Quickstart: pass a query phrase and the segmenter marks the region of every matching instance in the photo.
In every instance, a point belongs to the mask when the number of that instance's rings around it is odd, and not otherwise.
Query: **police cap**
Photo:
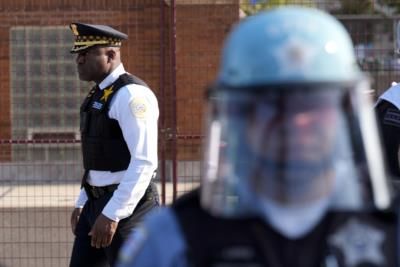
[[[125,34],[109,26],[103,25],[99,25],[80,23],[71,23],[70,28],[75,37],[74,45],[70,52],[73,53],[77,53],[96,45],[120,47],[122,40],[126,40],[128,36]]]

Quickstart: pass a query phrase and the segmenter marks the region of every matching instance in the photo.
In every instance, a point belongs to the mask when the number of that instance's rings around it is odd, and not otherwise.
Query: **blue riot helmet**
[[[205,144],[204,173],[202,181],[201,198],[202,206],[214,215],[230,217],[256,214],[273,206],[287,209],[316,206],[336,209],[389,208],[391,197],[384,165],[371,100],[363,93],[370,87],[369,78],[358,69],[351,39],[342,24],[330,15],[322,11],[303,7],[287,6],[267,11],[245,18],[235,26],[225,41],[218,77],[208,94],[207,137]]]

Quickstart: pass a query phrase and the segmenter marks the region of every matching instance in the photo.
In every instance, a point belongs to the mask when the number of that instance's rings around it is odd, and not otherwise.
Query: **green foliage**
[[[352,1],[346,0],[340,0],[341,8],[337,12],[341,14],[350,14],[354,15],[359,14],[386,14],[390,9],[390,14],[394,15],[399,13],[400,9],[400,1],[396,0],[351,0]]]
[[[336,10],[332,10],[333,13],[346,14],[370,14],[383,13],[377,9],[377,4],[381,7],[390,8],[394,8],[396,14],[400,13],[400,1],[398,0],[337,0],[340,4],[340,8]],[[240,8],[246,15],[250,15],[266,9],[269,9],[277,6],[286,5],[300,5],[304,6],[315,7],[316,0],[259,0],[257,4],[251,4],[252,0],[240,0]],[[332,1],[330,0],[322,0],[325,1]]]
[[[299,5],[312,7],[316,5],[314,5],[314,1],[308,0],[310,1],[298,0],[259,0],[259,3],[255,4],[251,4],[249,0],[240,0],[240,9],[244,11],[246,15],[249,15],[254,14],[260,11],[283,5]]]
[[[340,13],[343,14],[369,14],[374,13],[374,11],[373,0],[354,0],[350,1],[346,0],[341,0],[341,6]]]
[[[399,14],[400,12],[400,2],[397,0],[381,0],[380,2],[385,5],[390,7],[395,8],[396,12],[396,14]]]

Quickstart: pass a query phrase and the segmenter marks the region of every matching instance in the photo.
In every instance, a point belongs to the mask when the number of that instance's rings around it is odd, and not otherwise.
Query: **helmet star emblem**
[[[299,38],[289,38],[278,50],[275,54],[280,65],[280,70],[282,75],[301,75],[306,72],[314,59],[316,54],[316,48],[307,42]]]

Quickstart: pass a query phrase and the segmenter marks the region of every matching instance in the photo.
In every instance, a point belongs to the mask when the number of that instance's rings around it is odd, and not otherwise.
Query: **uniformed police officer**
[[[375,110],[378,118],[379,126],[382,135],[386,164],[396,184],[400,181],[400,165],[399,160],[400,138],[400,84],[393,82],[390,88],[387,89],[378,99],[375,106]],[[400,22],[397,23],[396,45],[395,54],[399,56],[400,48]]]
[[[126,72],[121,61],[120,47],[123,40],[127,39],[127,35],[108,26],[79,23],[72,23],[70,27],[75,37],[74,47],[70,51],[76,55],[77,68],[80,80],[92,82],[96,84],[84,100],[80,110],[81,122],[81,135],[84,172],[81,191],[71,216],[71,224],[75,239],[70,263],[72,267],[114,266],[119,248],[127,236],[145,214],[158,205],[157,190],[152,180],[157,167],[157,122],[159,114],[157,99],[154,94],[142,80]]]
[[[350,37],[342,25],[329,14],[314,9],[285,6],[246,18],[236,26],[228,37],[223,50],[221,67],[215,84],[208,93],[209,108],[203,174],[201,187],[179,199],[171,206],[147,217],[143,226],[135,230],[121,250],[119,267],[258,266],[284,267],[383,266],[399,266],[398,253],[398,214],[392,207],[392,199],[383,164],[372,103],[363,93],[370,85],[357,66]]]
[[[393,179],[400,179],[399,151],[400,145],[400,84],[394,84],[388,89],[379,97],[375,108],[377,115],[382,136],[387,165],[391,175],[393,175]]]

